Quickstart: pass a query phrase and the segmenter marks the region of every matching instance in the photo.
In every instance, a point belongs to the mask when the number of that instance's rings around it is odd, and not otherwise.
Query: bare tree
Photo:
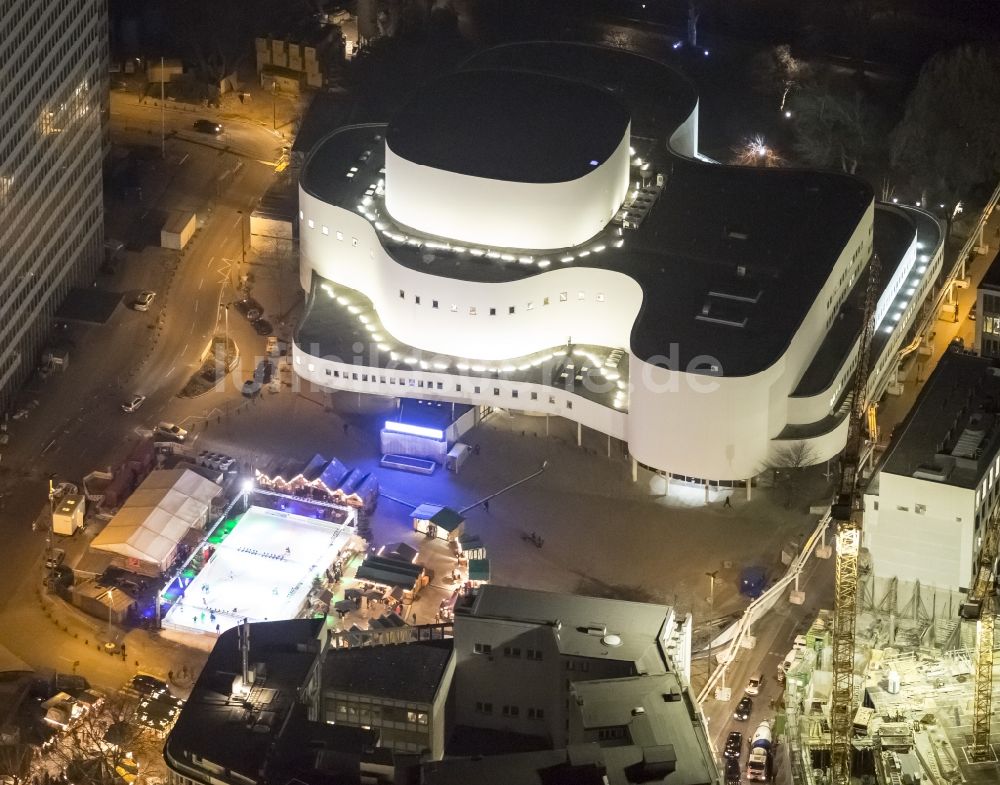
[[[813,447],[803,440],[776,446],[762,468],[761,472],[770,471],[772,476],[772,483],[775,488],[782,489],[784,498],[783,504],[786,508],[790,507],[800,490],[803,469],[813,465],[818,461]]]
[[[0,744],[0,782],[9,782],[13,785],[20,785],[30,779],[30,769],[33,756],[33,750],[29,745],[18,743]]]
[[[784,111],[790,94],[794,88],[808,78],[810,71],[807,63],[794,57],[789,46],[782,44],[759,52],[753,59],[752,72],[755,89],[764,94],[773,96],[779,100],[779,110]]]
[[[158,770],[163,768],[161,751],[162,741],[156,732],[141,723],[138,703],[134,699],[116,693],[97,708],[89,711],[66,731],[57,738],[42,764],[51,763],[57,768],[73,772],[72,781],[78,785],[120,785],[124,774],[135,772],[140,764],[145,779],[156,779]]]
[[[864,162],[878,158],[888,131],[885,121],[871,106],[861,91],[852,86],[837,87],[830,79],[820,77],[798,88],[791,96],[788,106],[793,118],[795,137],[793,147],[800,161],[809,166],[839,169],[846,173],[855,174]]]
[[[742,166],[749,166],[766,168],[779,167],[784,164],[784,160],[773,148],[768,145],[762,136],[756,135],[743,140],[742,144],[733,148],[730,163]]]
[[[917,83],[907,100],[904,116],[891,135],[891,158],[894,169],[911,179],[911,185],[920,192],[924,202],[931,194],[934,201],[953,203],[968,196],[968,191],[984,183],[993,183],[1000,172],[1000,103],[1000,48],[993,45],[968,44],[936,55],[923,68]]]

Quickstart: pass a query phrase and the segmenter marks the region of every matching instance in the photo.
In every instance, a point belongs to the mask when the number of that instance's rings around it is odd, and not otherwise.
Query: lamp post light
[[[52,559],[53,553],[54,517],[54,503],[56,494],[53,482],[56,475],[52,473],[48,479],[48,488],[49,514],[47,524],[45,528],[46,532],[46,547],[45,551],[46,565],[54,565],[48,567],[47,582],[51,590],[53,581],[52,581],[55,571],[54,560]]]
[[[254,488],[254,482],[252,478],[245,478],[242,482],[241,486],[244,498],[244,504],[245,508],[249,509],[249,498]]]
[[[710,579],[710,593],[708,599],[709,607],[714,610],[714,598],[715,584],[719,569],[711,572],[706,572],[705,575]]]
[[[108,642],[113,645],[114,641],[113,628],[113,588],[109,588],[107,593],[109,610],[108,615]]]
[[[245,224],[245,216],[242,210],[237,210],[240,217],[241,246],[242,256],[242,264],[246,265],[246,251]]]

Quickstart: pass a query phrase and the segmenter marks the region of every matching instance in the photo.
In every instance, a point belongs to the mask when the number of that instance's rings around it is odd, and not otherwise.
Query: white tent
[[[199,528],[205,525],[212,500],[221,492],[221,487],[196,473],[186,469],[152,471],[92,543],[93,548],[114,553],[126,559],[154,566],[160,572],[166,570],[176,554],[177,546],[191,528]]]

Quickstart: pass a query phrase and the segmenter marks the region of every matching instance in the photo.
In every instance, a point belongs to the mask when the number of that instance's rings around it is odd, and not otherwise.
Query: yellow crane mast
[[[841,477],[830,515],[837,525],[836,546],[834,624],[832,640],[833,654],[833,677],[830,718],[831,738],[831,772],[833,785],[849,785],[851,768],[851,745],[854,663],[858,584],[858,560],[863,522],[863,504],[862,489],[859,482],[867,411],[867,392],[872,338],[879,290],[880,262],[876,253],[871,259],[865,296],[864,319],[859,346],[849,415],[847,440],[841,463]]]
[[[980,547],[976,577],[967,602],[962,608],[962,617],[978,619],[974,668],[973,725],[973,737],[970,756],[974,762],[987,762],[995,759],[990,743],[993,677],[994,638],[996,607],[996,563],[1000,541],[1000,511],[995,507],[988,520],[983,541]]]

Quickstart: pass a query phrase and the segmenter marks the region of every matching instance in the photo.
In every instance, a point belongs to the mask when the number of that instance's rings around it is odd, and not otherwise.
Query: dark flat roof
[[[639,670],[646,673],[664,672],[667,667],[656,643],[670,612],[669,606],[579,595],[549,592],[492,584],[480,586],[471,596],[459,600],[455,607],[456,616],[508,619],[530,623],[551,625],[558,650],[565,655],[635,662]],[[604,625],[607,633],[618,636],[618,643],[609,646],[602,635],[595,635],[589,628],[595,625]],[[562,622],[558,630],[553,624],[557,621]]]
[[[575,42],[532,41],[503,44],[474,54],[461,67],[472,69],[497,69],[532,72],[557,76],[589,84],[614,94],[630,110],[632,135],[666,139],[689,116],[698,103],[698,95],[692,83],[683,75],[662,62],[622,49]]]
[[[196,756],[257,781],[269,758],[270,751],[277,742],[283,722],[296,703],[298,692],[317,657],[318,645],[317,635],[323,624],[321,618],[254,623],[250,625],[250,663],[266,663],[267,673],[262,689],[257,693],[255,709],[248,712],[242,700],[231,700],[233,680],[241,671],[241,656],[238,644],[238,627],[227,630],[220,635],[165,745],[164,754],[184,765],[199,767],[191,761]]]
[[[413,425],[426,426],[445,430],[474,407],[466,404],[403,398],[396,416],[391,419]]]
[[[980,289],[1000,290],[1000,251],[993,258],[987,270],[984,274],[979,284]]]
[[[345,649],[331,648],[326,652],[322,675],[322,687],[325,692],[334,691],[418,703],[433,703],[453,652],[453,639],[435,640]]]
[[[534,183],[564,182],[578,179],[606,161],[621,142],[629,126],[629,113],[612,94],[579,82],[540,74],[510,71],[465,70],[440,78],[421,89],[387,126],[386,143],[394,153],[413,163],[470,176],[506,181]]]
[[[845,300],[812,361],[799,381],[793,393],[793,397],[806,397],[816,395],[827,389],[839,372],[859,337],[864,319],[864,304],[869,272],[867,266]],[[882,204],[875,206],[873,247],[881,262],[879,292],[884,291],[916,234],[916,228],[905,212],[897,207]],[[885,341],[881,335],[873,337],[873,344]],[[878,358],[879,347],[873,345],[873,357]]]
[[[1000,370],[992,359],[955,351],[946,351],[925,384],[908,416],[897,428],[879,471],[897,475],[933,478],[941,484],[966,488],[976,488],[1000,448]]]

